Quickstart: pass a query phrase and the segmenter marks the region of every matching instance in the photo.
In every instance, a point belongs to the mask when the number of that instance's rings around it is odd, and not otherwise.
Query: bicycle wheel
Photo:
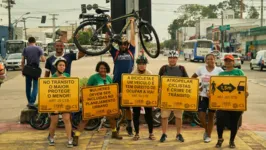
[[[73,113],[72,116],[72,121],[71,121],[73,129],[74,127],[76,130],[79,124],[82,119],[81,112],[76,112],[78,113]]]
[[[30,126],[35,129],[40,130],[44,130],[48,128],[49,128],[50,124],[50,119],[47,113],[37,113],[31,117],[30,120]]]
[[[89,120],[86,126],[85,125],[85,130],[91,131],[96,129],[100,124],[101,122],[100,118],[97,118]]]
[[[139,26],[139,36],[142,47],[141,47],[147,54],[149,56],[152,58],[157,58],[159,56],[160,52],[160,44],[158,36],[154,28],[147,22],[141,22]]]
[[[103,34],[101,30],[96,30],[96,25],[92,25],[91,22],[85,22],[79,26],[78,27],[75,31],[73,35],[73,40],[78,49],[84,53],[88,55],[95,56],[105,54],[111,47],[111,41],[108,35],[107,37],[105,32]]]

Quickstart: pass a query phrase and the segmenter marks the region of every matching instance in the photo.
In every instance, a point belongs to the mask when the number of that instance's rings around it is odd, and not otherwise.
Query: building
[[[178,48],[181,48],[184,41],[189,40],[189,38],[195,35],[195,27],[182,27],[178,29],[176,33],[176,39],[178,43]]]
[[[8,35],[9,37],[8,32],[8,27],[6,26],[0,26],[0,56],[4,58],[6,56],[6,52],[5,43],[8,39]]]

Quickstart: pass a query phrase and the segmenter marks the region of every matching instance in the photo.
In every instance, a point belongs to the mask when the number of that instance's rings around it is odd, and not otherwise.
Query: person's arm
[[[93,74],[88,80],[87,85],[87,86],[91,86],[95,85],[95,79]]]
[[[162,66],[159,71],[159,75],[162,76],[165,70],[165,67],[167,66]]]
[[[183,69],[183,77],[189,77],[185,68],[184,66]]]
[[[200,76],[201,76],[201,70],[200,72],[201,68],[198,68],[196,72],[190,77],[192,78],[196,78]]]
[[[83,52],[79,50],[77,53],[77,59],[79,59],[85,56],[85,52],[84,54]]]
[[[193,78],[197,78],[199,76],[195,73],[190,77]]]
[[[44,52],[39,46],[39,52],[40,60],[41,62],[45,62],[46,60],[45,55],[44,57]]]
[[[25,65],[25,58],[26,52],[24,48],[22,55],[21,62],[21,69],[22,71]]]
[[[51,68],[51,63],[50,65],[49,60],[47,60],[45,64],[45,73],[44,77],[49,77],[50,76]]]
[[[130,43],[134,48],[136,44],[135,43],[135,24],[134,26],[135,22],[135,19],[133,18],[130,19],[131,23],[130,26],[131,34],[130,39]]]

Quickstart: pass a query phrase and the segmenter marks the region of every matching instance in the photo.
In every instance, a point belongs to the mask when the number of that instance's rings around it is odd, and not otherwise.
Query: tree
[[[165,48],[172,49],[176,49],[178,44],[177,40],[170,39],[170,40],[163,41],[165,42],[163,44]]]
[[[91,43],[91,41],[89,40],[92,36],[92,30],[89,28],[85,29],[84,30],[79,32],[77,36],[77,38],[80,44],[83,45],[90,45]],[[73,43],[73,38],[72,38],[68,40],[68,43]]]
[[[226,0],[224,1],[219,3],[217,6],[219,10],[219,11],[223,11],[228,9],[232,9],[235,13],[235,18],[240,18],[241,2],[240,0]],[[244,4],[243,5],[243,12],[247,6]]]
[[[254,6],[251,6],[248,12],[248,18],[251,19],[258,19],[259,18],[259,14],[257,10]]]

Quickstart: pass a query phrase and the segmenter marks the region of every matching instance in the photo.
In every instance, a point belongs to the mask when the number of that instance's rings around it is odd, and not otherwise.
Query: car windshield
[[[21,54],[10,54],[8,57],[8,59],[21,59],[22,58]]]

